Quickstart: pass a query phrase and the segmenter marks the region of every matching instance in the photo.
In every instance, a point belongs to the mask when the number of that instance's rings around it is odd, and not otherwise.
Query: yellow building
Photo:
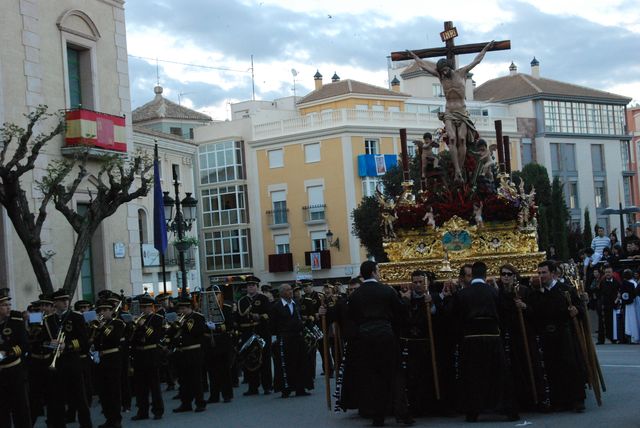
[[[399,128],[406,128],[409,141],[421,138],[424,133],[442,126],[435,113],[418,109],[427,102],[394,88],[388,89],[352,80],[341,80],[335,74],[331,83],[323,84],[321,74],[314,76],[316,89],[301,99],[247,102],[233,105],[233,120],[196,129],[195,140],[199,146],[200,194],[203,209],[202,238],[206,245],[202,248],[204,284],[212,277],[252,272],[266,282],[277,283],[310,276],[317,281],[344,279],[357,275],[359,266],[367,255],[352,232],[351,213],[363,196],[371,195],[383,171],[370,171],[363,167],[377,155],[383,155],[380,168],[385,169],[396,163],[400,150]],[[229,180],[210,182],[210,172],[229,167],[230,163],[218,164],[207,153],[225,143],[236,148],[232,164],[240,172]],[[481,136],[492,138],[494,117],[482,114],[475,118]],[[505,133],[517,141],[515,119],[501,116]],[[236,221],[215,224],[206,217],[220,218],[231,211]],[[428,102],[444,106],[444,99],[435,99]],[[220,188],[225,188],[228,196],[221,196]],[[234,194],[230,186],[242,192]],[[224,199],[232,203],[225,208]],[[225,266],[224,259],[233,262]]]

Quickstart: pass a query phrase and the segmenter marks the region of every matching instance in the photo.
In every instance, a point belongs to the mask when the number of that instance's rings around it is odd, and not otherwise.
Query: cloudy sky
[[[132,107],[136,108],[152,99],[158,69],[160,83],[167,98],[210,115],[215,119],[226,119],[229,114],[229,103],[252,99],[251,57],[254,57],[255,99],[271,99],[293,95],[294,80],[291,69],[296,70],[295,86],[297,95],[304,95],[313,89],[313,76],[318,69],[328,82],[335,71],[343,79],[349,78],[387,87],[387,56],[393,51],[443,46],[439,36],[444,20],[452,20],[460,33],[455,44],[476,43],[494,40],[511,39],[511,51],[490,52],[474,71],[474,79],[478,83],[506,74],[512,61],[524,72],[530,72],[529,63],[534,56],[540,60],[541,76],[625,95],[640,103],[640,9],[636,0],[482,0],[414,1],[402,0],[195,0],[129,0],[126,4],[130,76],[132,93]],[[471,60],[472,56],[459,58],[463,64]]]

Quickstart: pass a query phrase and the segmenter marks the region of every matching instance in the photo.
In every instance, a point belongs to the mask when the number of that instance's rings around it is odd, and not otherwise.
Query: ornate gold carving
[[[455,275],[463,264],[481,260],[487,263],[490,275],[497,275],[499,267],[505,263],[511,263],[524,275],[533,275],[537,268],[537,264],[545,259],[544,253],[538,251],[536,229],[520,229],[515,221],[498,223],[485,223],[484,227],[478,228],[462,218],[455,216],[436,230],[429,228],[417,230],[398,230],[396,239],[384,243],[383,245],[390,262],[380,264],[381,280],[388,283],[397,283],[406,282],[410,277],[411,272],[417,269],[430,270],[441,280],[451,275]],[[470,239],[470,246],[457,251],[450,250],[446,256],[443,239],[447,233],[452,233],[457,237],[460,233],[465,231]],[[451,274],[440,270],[446,257],[453,271]]]

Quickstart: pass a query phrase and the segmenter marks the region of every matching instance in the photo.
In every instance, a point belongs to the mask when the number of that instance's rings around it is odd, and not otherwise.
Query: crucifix
[[[440,35],[445,44],[444,48],[423,49],[415,51],[393,52],[390,57],[395,61],[404,60],[413,58],[418,66],[423,70],[439,79],[445,96],[446,104],[444,113],[439,113],[439,119],[444,122],[449,148],[454,169],[454,177],[456,182],[465,182],[465,177],[462,170],[465,164],[467,143],[474,143],[479,136],[466,110],[465,97],[465,83],[471,69],[481,62],[486,52],[491,51],[510,49],[510,40],[503,41],[455,46],[453,39],[458,35],[456,29],[450,20],[444,23],[444,30]],[[478,52],[477,56],[467,65],[456,68],[455,55]],[[421,60],[421,58],[447,56],[436,63]]]

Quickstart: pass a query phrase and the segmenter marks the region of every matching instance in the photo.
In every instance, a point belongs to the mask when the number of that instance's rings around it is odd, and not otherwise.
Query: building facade
[[[626,127],[625,108],[631,98],[541,77],[539,61],[534,58],[531,63],[531,74],[519,73],[515,64],[511,65],[509,75],[490,80],[475,90],[475,99],[506,104],[516,118],[518,130],[522,135],[520,151],[522,164],[536,162],[546,167],[552,178],[559,177],[563,184],[567,205],[571,214],[572,227],[580,227],[584,209],[588,208],[594,221],[608,229],[619,228],[618,222],[602,212],[608,207],[617,208],[621,197],[623,206],[630,206],[636,203],[634,196],[637,188],[637,164],[632,160],[631,137]]]
[[[73,109],[94,133],[98,122],[102,129],[97,132],[96,141],[109,143],[113,146],[106,151],[118,149],[130,153],[132,137],[124,6],[123,0],[92,0],[81,2],[66,0],[47,2],[27,0],[10,0],[3,3],[3,24],[0,28],[0,42],[4,48],[0,52],[0,123],[25,124],[24,114],[45,103],[51,111]],[[113,216],[105,220],[96,233],[84,260],[76,297],[95,298],[99,290],[106,289],[131,291],[132,285],[143,283],[139,246],[131,244],[131,237],[138,235],[137,212],[122,205]],[[16,308],[23,308],[38,295],[39,289],[23,246],[4,211],[0,215],[0,284],[10,287]],[[50,204],[49,213],[42,232],[43,250],[51,256],[47,263],[54,287],[60,287],[64,279],[75,240],[75,234],[64,218]],[[38,159],[36,169],[23,180],[23,187],[35,205],[42,199],[35,183],[45,175],[47,165],[61,158],[72,142],[61,135],[48,143]],[[92,196],[81,187],[72,200],[73,208],[80,212]],[[98,162],[91,161],[88,166],[90,174],[97,172]],[[104,131],[108,136],[103,142]]]

